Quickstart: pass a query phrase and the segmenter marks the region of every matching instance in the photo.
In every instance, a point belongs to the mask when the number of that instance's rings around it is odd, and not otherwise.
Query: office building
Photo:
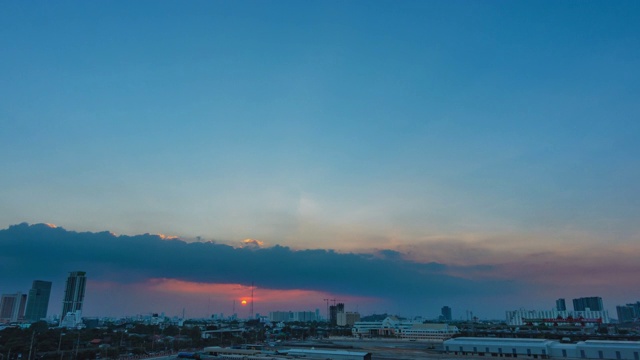
[[[360,321],[360,314],[356,312],[341,312],[337,313],[337,325],[340,326],[353,326],[356,322]]]
[[[617,315],[618,317],[618,321],[621,323],[634,321],[635,316],[635,312],[633,307],[628,305],[624,305],[622,306],[616,306]]]
[[[561,298],[556,300],[556,310],[561,311],[566,311],[566,302],[564,298]]]
[[[637,303],[630,303],[626,305],[632,308],[633,308],[635,318],[640,318],[640,301],[635,302]]]
[[[603,311],[604,309],[602,299],[601,297],[582,297],[584,298],[573,299],[573,303],[574,311],[588,311],[586,310],[595,311]]]
[[[338,304],[330,306],[330,324],[335,325],[337,325],[337,319],[338,313],[344,313],[344,303],[338,303]]]
[[[441,319],[444,321],[451,321],[452,319],[452,312],[450,307],[448,306],[443,306],[441,309]]]
[[[630,303],[623,305],[616,306],[617,313],[619,322],[632,322],[639,318],[640,318],[640,301],[634,303]]]
[[[46,318],[47,314],[52,283],[48,281],[35,280],[29,293],[27,301],[25,316],[25,320],[34,322]]]
[[[0,323],[8,323],[22,321],[24,317],[24,314],[26,305],[27,295],[19,292],[14,294],[3,294],[0,300]]]
[[[82,271],[77,271],[73,272],[70,272],[69,276],[66,282],[62,313],[61,316],[61,325],[64,321],[65,326],[74,326],[80,323],[86,284],[86,272]],[[71,324],[71,316],[73,319],[75,324]],[[65,321],[67,317],[69,317],[68,321]]]
[[[317,321],[320,319],[318,317],[319,311],[314,312],[310,311],[271,311],[268,317],[269,321],[276,322],[306,322]]]

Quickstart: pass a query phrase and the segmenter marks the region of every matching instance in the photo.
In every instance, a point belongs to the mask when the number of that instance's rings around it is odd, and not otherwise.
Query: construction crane
[[[325,301],[326,301],[326,319],[328,323],[330,319],[329,318],[329,301],[331,301],[331,299],[326,298],[322,300]]]

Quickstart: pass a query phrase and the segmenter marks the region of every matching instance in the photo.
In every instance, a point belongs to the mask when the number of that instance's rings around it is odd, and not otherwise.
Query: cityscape
[[[319,311],[269,311],[268,316],[253,312],[254,290],[252,283],[250,299],[239,301],[239,306],[249,306],[251,310],[249,317],[243,318],[236,313],[225,316],[221,313],[204,318],[167,317],[163,314],[152,313],[120,318],[101,317],[84,317],[82,313],[87,285],[87,273],[83,271],[70,271],[66,280],[60,315],[47,316],[52,285],[50,281],[34,280],[28,293],[3,294],[0,303],[0,334],[13,330],[9,338],[0,336],[0,349],[7,350],[6,359],[23,359],[27,348],[28,337],[14,331],[32,331],[27,358],[47,358],[98,359],[102,357],[170,357],[178,350],[203,348],[200,356],[246,356],[240,351],[254,351],[253,355],[260,359],[264,347],[260,342],[274,346],[284,340],[282,345],[298,347],[287,350],[269,350],[266,356],[281,355],[283,359],[299,356],[327,356],[370,359],[372,353],[353,351],[342,354],[343,350],[321,350],[322,354],[300,348],[311,339],[332,339],[331,346],[345,346],[339,341],[388,340],[425,343],[425,349],[437,349],[441,353],[459,355],[482,355],[489,353],[502,352],[502,348],[477,350],[479,345],[501,346],[495,341],[496,336],[504,338],[502,346],[521,346],[514,342],[518,336],[542,340],[524,345],[528,356],[562,353],[562,358],[567,358],[567,351],[581,354],[580,358],[587,358],[587,351],[603,355],[606,348],[620,358],[626,342],[640,340],[640,301],[616,306],[617,318],[610,318],[603,305],[603,297],[585,297],[572,299],[573,311],[568,310],[566,298],[557,299],[553,310],[524,310],[506,311],[506,320],[480,320],[467,310],[466,320],[453,320],[453,308],[443,305],[437,319],[405,318],[390,314],[360,316],[358,312],[346,311],[346,306],[337,299],[323,299],[327,306],[325,316]],[[78,333],[76,342],[67,352],[62,348],[63,336],[74,332]],[[52,334],[59,336],[58,350],[47,348],[47,337],[51,338]],[[618,340],[595,348],[588,342],[594,339]],[[571,341],[569,335],[575,339],[587,340],[569,347],[565,344]],[[132,334],[139,340],[148,338],[149,344],[132,341]],[[120,342],[115,346],[112,339],[120,331]],[[192,356],[182,351],[177,356]],[[248,339],[253,339],[252,345],[245,345]],[[34,349],[36,335],[44,339],[37,341]],[[514,355],[520,351],[513,347]],[[190,335],[181,335],[183,330]]]
[[[475,360],[513,358],[532,360],[640,360],[640,1],[636,0],[290,0],[0,1],[0,360]]]
[[[62,328],[76,328],[85,326],[82,312],[87,282],[87,273],[83,271],[73,271],[68,274],[64,289],[61,312],[52,316],[47,316],[52,285],[52,281],[34,280],[30,291],[3,294],[0,303],[0,323],[6,326],[28,324],[44,321]],[[595,296],[572,299],[573,310],[567,310],[566,299],[562,298],[555,300],[555,306],[550,310],[529,309],[507,310],[505,319],[483,319],[494,321],[502,321],[507,325],[530,325],[534,323],[548,325],[560,323],[564,324],[599,325],[614,323],[632,325],[640,321],[640,301],[616,306],[616,317],[612,318],[604,307],[602,297]],[[258,320],[262,322],[284,323],[289,322],[325,322],[335,326],[343,326],[352,327],[360,321],[361,314],[356,311],[345,311],[345,303],[339,303],[337,299],[322,299],[326,304],[326,311],[323,317],[319,308],[312,311],[269,311],[268,315],[254,314],[253,284],[249,300],[238,300],[238,307],[249,307],[252,311],[245,317],[241,317],[235,311],[227,316],[222,313],[213,313],[207,317],[216,320]],[[444,305],[438,318],[428,319],[419,316],[415,319],[421,321],[453,322],[454,318],[451,307]],[[481,320],[470,311],[466,311],[464,322]],[[362,331],[356,327],[353,329],[354,335],[362,335]],[[181,321],[185,320],[183,312]]]

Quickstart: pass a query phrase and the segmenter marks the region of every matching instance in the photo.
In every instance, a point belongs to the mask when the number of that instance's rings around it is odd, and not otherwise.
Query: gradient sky
[[[436,295],[437,287],[402,305],[383,291],[375,293],[376,279],[361,278],[371,286],[357,291],[312,281],[309,287],[274,285],[273,291],[317,291],[319,296],[366,297],[381,301],[367,310],[401,310],[433,316],[447,303],[498,318],[506,310],[520,307],[551,309],[555,298],[602,295],[608,308],[639,299],[640,218],[640,3],[636,1],[195,1],[112,1],[90,2],[0,1],[0,229],[21,223],[52,223],[71,231],[132,235],[149,233],[177,236],[186,243],[213,241],[239,248],[245,238],[261,241],[261,252],[279,245],[298,255],[308,249],[335,250],[336,255],[394,254],[405,265],[440,264],[450,282],[469,281],[481,288],[485,281],[505,290],[493,297],[470,291],[483,302]],[[227,281],[153,274],[139,280],[167,290],[196,284],[205,293],[215,292],[209,286],[249,285],[251,275]],[[94,285],[127,287],[106,270]],[[9,265],[0,275],[0,292],[13,292],[11,277]],[[89,310],[95,314],[115,312],[107,303]],[[77,268],[63,267],[50,276],[61,278]],[[24,292],[32,279],[24,279]]]

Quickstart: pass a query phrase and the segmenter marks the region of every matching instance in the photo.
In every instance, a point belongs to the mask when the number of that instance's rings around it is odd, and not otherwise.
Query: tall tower
[[[556,300],[556,309],[559,311],[566,311],[566,302],[564,298],[560,298]]]
[[[26,308],[25,319],[34,322],[46,318],[47,314],[52,283],[48,281],[35,280],[29,293]]]
[[[445,321],[451,321],[452,319],[452,311],[450,307],[448,306],[443,306],[441,309],[441,318]]]
[[[85,291],[86,281],[86,272],[82,271],[77,271],[73,272],[70,272],[67,281],[66,280],[65,292],[61,317],[61,324],[69,313],[74,313],[76,323],[79,323]]]

